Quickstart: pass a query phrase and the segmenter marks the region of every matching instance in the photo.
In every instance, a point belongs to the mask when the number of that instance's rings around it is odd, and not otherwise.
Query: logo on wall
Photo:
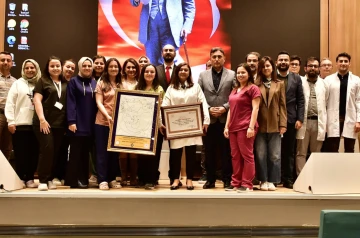
[[[14,43],[15,45],[16,40],[15,36],[9,36],[7,39],[7,41],[9,45],[9,47],[13,47]]]

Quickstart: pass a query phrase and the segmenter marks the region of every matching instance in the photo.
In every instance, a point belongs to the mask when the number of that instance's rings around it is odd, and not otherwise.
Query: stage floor
[[[278,186],[276,191],[265,191],[257,190],[259,186],[254,186],[254,192],[240,193],[233,191],[225,191],[221,182],[217,182],[215,189],[203,189],[201,184],[196,181],[193,182],[195,189],[191,191],[187,190],[185,184],[187,180],[181,180],[184,185],[177,190],[170,190],[169,180],[160,180],[160,184],[153,190],[146,190],[143,188],[137,188],[126,186],[119,189],[112,189],[105,191],[100,190],[96,188],[80,189],[72,189],[65,187],[60,187],[55,190],[39,191],[36,189],[25,189],[14,191],[7,193],[0,193],[0,197],[21,197],[60,198],[113,198],[205,198],[210,199],[217,198],[260,199],[305,199],[310,200],[327,199],[344,199],[349,200],[356,199],[360,199],[360,194],[319,195],[307,194],[294,191],[294,190]]]

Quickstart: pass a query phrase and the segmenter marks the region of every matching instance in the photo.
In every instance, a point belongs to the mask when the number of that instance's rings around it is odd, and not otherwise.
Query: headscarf
[[[90,61],[91,65],[91,68],[93,68],[93,62],[91,58],[87,57],[82,57],[78,62],[79,73],[78,74],[79,76],[84,77],[81,73],[83,66],[83,65],[86,60]],[[89,76],[92,77],[92,75]]]
[[[21,74],[23,79],[27,80],[30,83],[35,84],[41,77],[41,71],[39,65],[35,60],[31,59],[27,59],[23,62],[22,67]],[[36,74],[33,78],[27,78],[27,77],[24,72],[26,63],[28,63],[28,62],[32,63],[35,66]]]

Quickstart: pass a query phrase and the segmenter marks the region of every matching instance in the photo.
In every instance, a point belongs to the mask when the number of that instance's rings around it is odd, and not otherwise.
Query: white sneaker
[[[115,180],[114,180],[109,183],[109,187],[112,188],[118,189],[122,187],[120,183]]]
[[[26,182],[26,187],[29,188],[38,188],[38,184],[35,183],[34,180],[30,180]]]
[[[273,183],[269,183],[268,181],[268,190],[271,191],[275,191],[276,189],[275,185]]]
[[[65,182],[65,180],[63,179],[59,182],[61,182],[61,186],[64,186]]]
[[[61,186],[62,185],[60,180],[58,178],[54,178],[52,181],[52,183],[56,186]]]
[[[242,193],[251,192],[253,191],[253,189],[246,187],[241,186],[241,187],[236,190],[238,193]]]
[[[52,181],[48,181],[48,187],[51,191],[52,190],[57,188],[55,184],[54,185]]]
[[[260,186],[260,190],[264,191],[268,191],[269,190],[268,186],[268,182],[261,182]]]
[[[41,191],[48,191],[48,187],[46,183],[40,183],[38,187],[38,190]]]

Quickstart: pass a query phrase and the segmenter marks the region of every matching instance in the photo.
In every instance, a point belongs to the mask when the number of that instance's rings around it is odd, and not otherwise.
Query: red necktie
[[[165,71],[167,83],[170,84],[171,79],[170,75],[170,71],[169,71],[171,68],[171,66],[166,66],[166,73]]]

